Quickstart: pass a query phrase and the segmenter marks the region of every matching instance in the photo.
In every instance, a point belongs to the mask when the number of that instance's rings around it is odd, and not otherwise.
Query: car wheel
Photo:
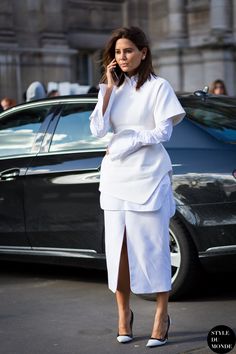
[[[169,230],[170,234],[170,250],[171,254],[172,276],[172,289],[170,293],[170,300],[176,300],[193,288],[193,286],[198,278],[200,267],[199,269],[199,264],[197,252],[195,245],[194,245],[190,235],[184,226],[179,219],[175,215],[170,221],[170,226]],[[150,300],[156,300],[156,294],[142,294],[141,297]]]

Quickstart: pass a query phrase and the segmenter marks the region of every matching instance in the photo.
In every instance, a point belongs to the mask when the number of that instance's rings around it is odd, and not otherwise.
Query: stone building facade
[[[123,25],[127,26],[134,25],[140,26],[149,36],[153,53],[154,66],[158,74],[168,79],[177,91],[192,91],[208,84],[216,78],[224,79],[230,94],[236,94],[235,79],[236,68],[235,61],[236,23],[236,0],[89,0],[1,0],[0,15],[0,97],[9,96],[21,103],[23,93],[32,81],[38,80],[47,85],[48,81],[61,82],[68,82],[92,85],[98,84],[100,74],[100,60],[101,51],[112,29]]]
[[[235,59],[236,29],[236,0],[155,0],[150,2],[149,29],[150,29],[155,66],[163,76],[169,78],[175,88],[182,91],[193,91],[206,85],[219,78],[224,80],[228,89],[230,95],[236,94],[235,79],[236,70]],[[157,12],[159,17],[154,17]]]

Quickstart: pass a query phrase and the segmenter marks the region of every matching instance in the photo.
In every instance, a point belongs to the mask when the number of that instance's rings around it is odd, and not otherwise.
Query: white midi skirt
[[[101,207],[104,209],[105,243],[106,260],[108,276],[108,288],[115,293],[117,288],[120,257],[124,235],[124,231],[126,231],[127,248],[130,279],[130,287],[132,292],[138,294],[162,292],[171,290],[171,265],[169,241],[169,225],[170,217],[174,215],[175,211],[175,204],[169,176],[166,176],[159,185],[142,209],[141,205],[121,200],[101,193],[100,200]]]

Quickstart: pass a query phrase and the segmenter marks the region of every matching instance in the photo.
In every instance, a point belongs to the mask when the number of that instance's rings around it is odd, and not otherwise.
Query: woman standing
[[[175,204],[171,187],[172,167],[169,155],[161,143],[170,139],[173,126],[179,123],[184,117],[185,113],[168,81],[154,74],[149,44],[145,35],[142,30],[136,27],[115,29],[106,46],[103,57],[103,64],[105,71],[101,81],[97,104],[90,117],[90,128],[93,135],[97,137],[103,137],[111,128],[114,133],[108,145],[106,154],[102,160],[100,182],[99,186],[101,207],[104,211],[105,233],[105,246],[109,289],[115,293],[117,302],[119,318],[117,340],[122,343],[133,340],[132,326],[134,315],[130,307],[130,290],[134,293],[157,293],[157,307],[152,332],[147,346],[151,347],[166,344],[170,322],[168,311],[168,299],[171,288],[171,268],[169,242],[169,219],[175,212]]]

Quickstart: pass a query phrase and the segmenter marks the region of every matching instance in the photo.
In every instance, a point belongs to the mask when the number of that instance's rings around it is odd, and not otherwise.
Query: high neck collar
[[[133,86],[137,86],[136,85],[138,81],[138,74],[133,75],[129,77],[127,74],[123,74],[125,75],[125,78],[129,85]]]

